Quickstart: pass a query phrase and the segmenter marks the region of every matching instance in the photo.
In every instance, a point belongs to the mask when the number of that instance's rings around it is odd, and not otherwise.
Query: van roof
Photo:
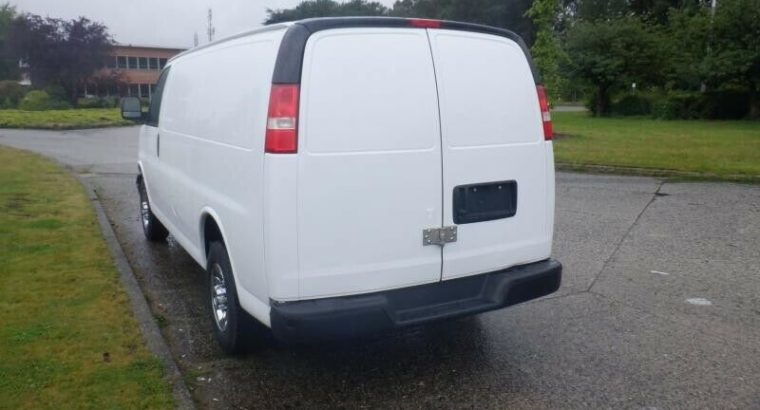
[[[437,20],[410,18],[386,17],[327,17],[325,18],[313,18],[270,25],[244,32],[228,37],[188,50],[173,57],[170,61],[221,43],[259,33],[278,30],[287,29],[280,47],[274,73],[273,83],[299,83],[304,49],[309,36],[314,33],[322,30],[342,28],[373,27],[406,28],[410,27],[429,28],[436,28],[484,33],[505,37],[517,43],[523,51],[527,59],[536,84],[540,84],[540,79],[531,57],[527,46],[520,36],[509,30],[484,25],[444,20]]]
[[[274,31],[286,28],[294,24],[294,22],[285,22],[276,24],[268,25],[254,29],[245,31],[213,41],[209,43],[194,47],[176,55],[169,59],[168,63],[180,57],[223,43],[262,32]]]

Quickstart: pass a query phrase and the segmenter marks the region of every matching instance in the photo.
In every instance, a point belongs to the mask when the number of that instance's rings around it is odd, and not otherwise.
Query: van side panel
[[[441,115],[443,163],[444,226],[453,225],[453,192],[460,186],[507,181],[515,181],[517,203],[515,216],[458,225],[457,241],[443,247],[443,280],[503,269],[548,258],[551,244],[551,228],[548,216],[551,211],[547,187],[549,163],[535,84],[528,61],[523,51],[517,43],[505,37],[455,30],[429,29],[436,71]]]
[[[198,262],[205,266],[205,250],[203,240],[203,214],[214,213],[222,231],[235,275],[242,307],[266,324],[269,320],[267,308],[269,298],[263,259],[264,240],[263,235],[263,150],[269,94],[276,55],[283,30],[257,34],[229,41],[179,57],[171,63],[171,73],[163,100],[160,125],[161,145],[161,161],[165,164],[171,184],[160,188],[169,191],[171,209],[163,210],[175,223],[171,233],[203,257]]]
[[[265,154],[264,210],[265,266],[271,299],[279,301],[296,300],[299,296],[298,245],[298,227],[297,223],[298,207],[297,193],[298,183],[298,159],[296,155]]]
[[[439,281],[441,257],[439,246],[422,246],[422,229],[441,226],[441,195],[440,136],[434,74],[426,32],[419,29],[347,28],[315,32],[307,41],[303,63],[298,151],[298,253],[301,297],[323,297],[367,292]]]

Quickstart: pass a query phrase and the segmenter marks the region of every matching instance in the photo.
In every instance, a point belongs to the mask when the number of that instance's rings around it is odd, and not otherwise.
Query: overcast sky
[[[201,44],[206,42],[206,31],[207,11],[209,7],[213,9],[213,20],[217,39],[260,26],[265,18],[267,8],[277,9],[294,7],[301,0],[14,0],[9,0],[20,11],[46,16],[70,19],[82,16],[105,24],[116,41],[125,44],[187,48],[193,46],[193,36],[196,31]],[[390,7],[395,0],[377,0]]]

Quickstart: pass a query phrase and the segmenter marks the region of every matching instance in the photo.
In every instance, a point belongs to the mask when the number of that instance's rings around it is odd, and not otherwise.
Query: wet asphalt
[[[558,173],[554,256],[565,265],[563,284],[557,293],[539,300],[469,318],[409,329],[370,339],[293,347],[269,342],[241,357],[226,357],[214,343],[204,301],[205,272],[170,238],[165,245],[144,241],[138,219],[137,193],[134,187],[137,127],[65,132],[0,130],[0,143],[36,151],[51,156],[91,180],[199,408],[617,408],[644,409],[698,408],[760,408],[760,186],[720,183],[675,183],[649,178]]]

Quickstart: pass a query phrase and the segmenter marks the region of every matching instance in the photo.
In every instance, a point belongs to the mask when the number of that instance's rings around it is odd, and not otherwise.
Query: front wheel
[[[166,240],[168,235],[168,231],[152,212],[149,199],[147,193],[142,177],[138,181],[138,188],[140,199],[140,213],[141,223],[145,237],[150,241],[157,242]]]

